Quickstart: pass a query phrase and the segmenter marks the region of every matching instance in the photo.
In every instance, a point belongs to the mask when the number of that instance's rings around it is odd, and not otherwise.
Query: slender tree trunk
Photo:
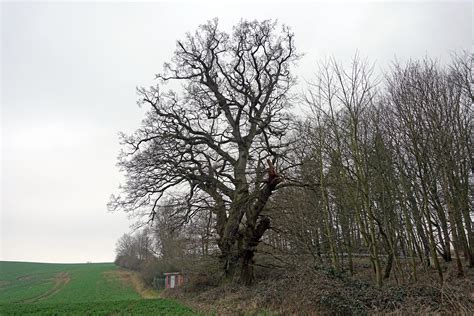
[[[461,244],[458,233],[458,229],[459,225],[457,221],[456,222],[456,217],[454,213],[455,212],[448,189],[447,177],[445,172],[442,183],[444,194],[446,198],[446,202],[448,210],[448,216],[451,226],[451,230],[453,238],[454,247],[453,248],[458,272],[458,276],[463,276],[464,274],[462,263],[460,256],[460,248]]]
[[[436,250],[436,246],[433,231],[431,219],[431,217],[427,208],[426,203],[425,205],[425,212],[427,216],[427,223],[428,227],[429,237],[430,252],[432,257],[433,263],[438,273],[439,280],[441,285],[443,285],[444,281],[443,273],[442,270],[438,257]]]
[[[393,262],[394,256],[391,252],[388,256],[387,262],[385,267],[384,274],[383,278],[385,279],[389,279],[391,271],[393,266]]]

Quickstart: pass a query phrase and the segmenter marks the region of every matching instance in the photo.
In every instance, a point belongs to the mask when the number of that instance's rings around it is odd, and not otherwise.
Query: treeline
[[[385,279],[392,277],[398,282],[417,279],[421,268],[434,267],[440,283],[445,282],[445,263],[453,262],[458,276],[464,276],[466,267],[474,267],[473,203],[474,179],[472,144],[473,136],[472,55],[466,52],[454,54],[450,63],[442,64],[428,58],[392,63],[391,68],[376,78],[372,66],[357,56],[345,67],[332,58],[320,63],[316,68],[316,75],[303,94],[294,93],[296,78],[291,70],[301,57],[295,49],[294,35],[289,28],[270,21],[240,21],[230,34],[219,30],[218,20],[212,20],[178,42],[173,58],[156,77],[160,83],[148,88],[138,88],[139,103],[150,108],[136,133],[121,136],[123,147],[118,164],[125,175],[125,182],[118,196],[112,196],[109,206],[111,210],[125,211],[155,226],[152,257],[171,258],[216,258],[223,277],[249,285],[254,281],[255,269],[264,255],[271,264],[292,262],[293,268],[309,262],[314,266],[358,273],[355,257],[369,257],[376,285],[381,286]],[[179,249],[180,255],[172,255],[159,232],[174,232],[168,236],[181,242],[172,249]],[[182,88],[163,92],[161,86],[170,80]],[[307,111],[299,117],[291,108],[296,105]],[[144,257],[137,251],[134,255],[140,262]]]
[[[473,202],[474,176],[472,147],[473,131],[472,57],[468,54],[455,55],[450,65],[443,66],[429,59],[417,60],[394,64],[379,84],[374,81],[371,68],[356,57],[349,68],[345,69],[333,59],[321,64],[316,78],[309,88],[304,100],[311,110],[310,118],[300,125],[299,178],[303,186],[287,189],[274,197],[271,211],[277,229],[267,236],[268,242],[274,246],[295,253],[308,253],[319,263],[327,262],[336,270],[347,270],[354,274],[353,257],[362,254],[370,256],[377,286],[393,272],[396,279],[417,279],[418,266],[434,266],[442,284],[444,269],[440,263],[454,260],[458,275],[463,276],[465,267],[474,267]],[[407,262],[411,262],[411,273],[404,270]]]
[[[179,225],[173,221],[172,213],[176,210],[178,204],[169,200],[163,208],[160,214],[152,225],[142,225],[133,232],[122,235],[117,242],[115,251],[116,253],[115,264],[121,267],[139,272],[143,280],[150,286],[161,286],[153,282],[157,279],[163,279],[163,273],[170,272],[198,272],[208,270],[209,260],[205,260],[210,254],[210,223],[196,222]]]
[[[393,64],[391,71],[379,82],[374,81],[371,67],[356,57],[348,71],[332,59],[320,64],[317,76],[301,99],[311,114],[302,121],[298,121],[293,137],[299,140],[291,144],[292,156],[299,163],[286,176],[291,185],[276,192],[262,215],[272,219],[272,227],[263,237],[264,244],[260,248],[282,258],[291,255],[300,260],[303,255],[311,256],[316,266],[329,265],[333,270],[355,272],[354,257],[368,256],[372,262],[376,285],[380,285],[392,274],[397,281],[409,279],[417,280],[417,270],[433,265],[443,283],[443,268],[440,261],[455,263],[458,275],[462,277],[464,268],[474,266],[474,239],[472,222],[473,190],[472,116],[471,55],[455,55],[450,65],[445,66],[428,59]],[[185,218],[176,215],[188,212],[186,204],[176,200],[169,200],[161,206],[161,212],[152,228],[147,227],[133,236],[124,235],[118,243],[116,264],[153,275],[172,270],[192,269],[188,260],[218,253],[215,215],[210,211],[197,213]]]

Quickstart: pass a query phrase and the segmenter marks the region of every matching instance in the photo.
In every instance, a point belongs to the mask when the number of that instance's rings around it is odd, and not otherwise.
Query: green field
[[[120,271],[113,263],[75,264],[61,264],[10,262],[0,262],[0,315],[23,315],[28,314],[51,315],[178,315],[193,315],[192,310],[171,300],[159,299],[143,299],[131,283],[121,277]]]

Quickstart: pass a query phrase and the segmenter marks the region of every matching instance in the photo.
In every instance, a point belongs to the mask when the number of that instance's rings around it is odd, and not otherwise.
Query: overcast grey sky
[[[228,30],[241,19],[277,19],[293,28],[298,50],[305,54],[296,71],[300,78],[310,78],[317,60],[329,55],[346,62],[357,50],[380,67],[385,67],[394,56],[401,58],[428,56],[447,60],[452,50],[471,49],[472,35],[472,6],[470,2],[451,3],[405,2],[315,4],[268,1],[236,2],[172,1],[141,4],[109,3],[1,3],[1,191],[0,260],[60,262],[109,261],[114,260],[114,246],[117,239],[130,228],[125,214],[108,213],[106,206],[111,193],[116,193],[121,177],[115,164],[119,148],[118,131],[131,132],[139,125],[144,111],[136,106],[135,86],[152,84],[154,74],[162,70],[162,64],[170,59],[177,39],[208,20],[218,16],[222,28]]]

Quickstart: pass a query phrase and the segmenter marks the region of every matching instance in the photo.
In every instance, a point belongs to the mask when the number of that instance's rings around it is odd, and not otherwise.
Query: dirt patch
[[[127,285],[131,285],[135,290],[142,298],[149,299],[154,299],[160,297],[158,292],[146,286],[140,277],[138,273],[122,269],[116,269],[118,270],[104,272],[105,277],[113,277],[119,279],[122,283]]]
[[[5,280],[0,280],[0,288],[6,287],[7,286],[11,284],[11,281]]]
[[[34,275],[23,275],[25,276],[20,276],[16,278],[19,281],[26,281],[34,279]]]
[[[54,284],[52,288],[45,292],[41,294],[31,298],[19,301],[16,303],[34,303],[48,298],[54,295],[60,291],[66,284],[70,282],[70,277],[68,273],[66,272],[62,272],[55,275],[54,280]]]

